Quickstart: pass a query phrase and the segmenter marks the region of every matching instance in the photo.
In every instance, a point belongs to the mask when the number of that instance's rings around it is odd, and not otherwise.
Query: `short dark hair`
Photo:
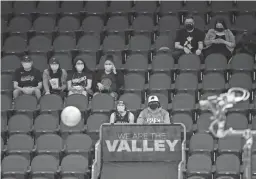
[[[190,19],[194,20],[194,18],[192,14],[189,14],[185,17],[184,22],[188,19]]]

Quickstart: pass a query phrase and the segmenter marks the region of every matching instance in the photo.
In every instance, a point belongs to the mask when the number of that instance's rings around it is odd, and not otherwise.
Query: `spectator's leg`
[[[22,91],[18,89],[15,89],[13,92],[13,98],[15,99],[20,95],[22,94]]]
[[[96,92],[92,95],[95,96],[101,93],[98,92]]]
[[[69,91],[68,94],[68,96],[74,94],[76,94],[72,91]]]
[[[177,50],[177,49],[173,51],[172,54],[173,57],[176,62],[178,62],[179,57],[184,54],[186,53],[182,50]]]
[[[41,96],[41,91],[39,89],[35,89],[34,93],[37,99],[39,100]]]
[[[82,93],[81,94],[85,96],[87,96],[88,92],[87,94],[87,91],[82,91]]]

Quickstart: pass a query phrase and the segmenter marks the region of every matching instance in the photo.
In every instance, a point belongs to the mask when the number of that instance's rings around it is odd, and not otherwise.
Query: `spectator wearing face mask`
[[[112,113],[110,117],[110,123],[134,123],[134,117],[133,113],[127,110],[124,101],[118,101],[117,103],[115,112]]]
[[[34,95],[38,98],[36,99],[40,99],[41,96],[42,80],[41,74],[39,70],[33,67],[33,62],[29,56],[24,56],[21,61],[22,67],[15,70],[15,72],[13,78],[13,82],[14,88],[13,95],[14,99],[18,97],[18,96],[22,94]]]
[[[43,75],[43,85],[45,92],[46,96],[48,94],[57,94],[61,96],[62,97],[64,97],[64,90],[66,89],[67,85],[66,86],[67,80],[67,73],[65,69],[61,69],[60,66],[58,59],[57,59],[54,57],[49,60],[49,68],[44,70]]]
[[[203,43],[204,37],[205,36],[204,32],[196,28],[195,29],[195,24],[194,20],[192,16],[187,16],[184,23],[185,24],[185,28],[178,31],[176,36],[175,45],[175,49],[173,53],[173,58],[176,60],[178,60],[181,55],[186,54],[195,54],[199,56],[202,54],[203,47]]]
[[[73,71],[68,76],[68,82],[67,80],[68,88],[68,95],[77,94],[82,94],[86,96],[89,94],[92,94],[92,89],[91,91],[92,83],[92,74],[88,68],[87,67],[85,63],[81,58],[78,58],[74,60],[73,67]]]
[[[214,29],[209,29],[205,37],[204,44],[205,42],[206,47],[204,51],[204,55],[207,57],[209,55],[213,53],[218,53],[222,54],[229,59],[230,59],[233,51],[235,47],[235,38],[231,30],[227,29],[227,27],[225,21],[222,19],[217,19],[214,26]]]
[[[137,120],[137,123],[140,124],[164,123],[168,124],[170,123],[170,119],[169,114],[166,110],[161,107],[159,100],[157,96],[149,96],[148,101],[148,107],[141,111],[141,112]]]
[[[98,71],[95,76],[95,91],[96,91],[95,95],[97,95],[99,93],[107,93],[109,94],[116,99],[118,97],[119,89],[123,87],[124,81],[124,77],[122,73],[117,71],[113,60],[113,55],[107,55],[106,58],[104,65],[104,70],[102,71]]]

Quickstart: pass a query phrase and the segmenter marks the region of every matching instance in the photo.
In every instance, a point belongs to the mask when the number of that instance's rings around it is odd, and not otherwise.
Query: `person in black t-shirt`
[[[133,113],[127,110],[124,101],[119,101],[117,102],[116,111],[111,114],[110,119],[110,123],[134,123],[134,117]]]
[[[202,31],[194,27],[195,22],[192,16],[188,16],[185,20],[184,25],[185,23],[185,28],[178,31],[176,36],[175,45],[175,49],[173,53],[173,55],[174,59],[178,60],[181,55],[186,54],[195,54],[199,56],[202,54],[204,37],[206,35]]]
[[[96,93],[93,95],[96,95],[101,92],[102,93],[108,93],[113,97],[116,99],[118,96],[118,94],[121,87],[122,89],[124,82],[124,77],[122,73],[117,71],[115,67],[115,65],[113,61],[113,56],[111,55],[107,55],[106,58],[104,65],[104,71],[98,71],[96,75],[95,76],[95,82],[94,86]]]
[[[22,65],[22,67],[15,70],[15,72],[13,78],[14,89],[13,94],[14,99],[18,97],[18,96],[22,94],[35,95],[38,100],[41,96],[42,80],[41,74],[39,70],[33,67],[33,63],[30,57],[28,56],[24,56],[21,63]]]
[[[69,91],[68,95],[77,94],[82,94],[86,96],[89,94],[92,94],[91,88],[92,86],[92,76],[90,71],[87,67],[85,63],[81,58],[76,58],[73,65],[73,71],[70,75],[69,73],[67,82],[68,86],[68,91]]]

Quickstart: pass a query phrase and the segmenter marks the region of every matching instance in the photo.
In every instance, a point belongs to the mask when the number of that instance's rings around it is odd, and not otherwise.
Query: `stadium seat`
[[[23,16],[17,16],[13,18],[12,18],[9,23],[8,29],[11,33],[15,32],[13,33],[24,33],[28,32],[31,28],[32,24],[29,19]]]
[[[7,177],[11,176],[16,178],[14,179],[27,179],[29,170],[29,162],[25,157],[18,155],[10,155],[3,158],[1,165],[2,178],[3,177]]]
[[[84,11],[84,2],[82,1],[77,1],[71,2],[65,1],[67,2],[63,2],[61,3],[60,12],[66,14],[72,14],[81,13],[79,12]]]
[[[184,71],[182,70],[188,71],[186,70],[193,71],[199,71],[201,67],[201,64],[200,59],[197,55],[191,54],[187,54],[189,55],[182,55],[178,60],[178,69]]]
[[[145,73],[148,69],[148,60],[145,55],[141,54],[137,53],[139,54],[133,54],[129,56],[128,56],[127,60],[125,64],[125,70],[127,70],[129,72],[138,72]]]
[[[55,23],[56,25],[56,21],[53,17],[49,16],[40,16],[34,21],[33,26],[33,30],[35,30],[37,32],[52,32],[56,30]],[[38,4],[47,3],[45,2],[41,2]]]
[[[7,121],[8,119],[7,112],[5,111],[1,111],[1,135],[4,140],[6,139],[7,135],[6,136],[8,129]]]
[[[6,148],[5,143],[2,137],[1,138],[1,158],[2,160],[5,154]]]
[[[156,51],[171,51],[173,49],[174,45],[174,34],[170,33],[172,32],[167,33],[169,32],[165,33],[165,32],[161,34],[156,38],[154,45],[154,49],[155,47]]]
[[[244,130],[248,128],[248,123],[249,121],[245,115],[241,113],[234,112],[234,113],[232,112],[227,115],[226,122],[226,127],[228,128],[232,127],[235,130]]]
[[[18,56],[14,55],[5,55],[7,56],[3,56],[1,60],[1,67],[2,73],[5,72],[11,73],[15,71],[15,70],[21,66],[20,58]]]
[[[203,75],[202,86],[202,90],[205,91],[223,91],[226,87],[225,83],[225,79],[224,75],[220,73],[210,72],[208,73],[207,73]]]
[[[91,51],[95,52],[99,50],[100,48],[100,37],[97,35],[91,35],[87,34],[89,35],[85,35],[79,38],[77,45],[77,49],[79,50],[86,51]]]
[[[204,13],[208,11],[210,9],[208,9],[209,7],[207,3],[209,2],[201,1],[186,1],[185,6],[184,5],[183,9],[189,12],[196,13]]]
[[[245,15],[238,15],[240,16],[236,17],[235,24],[233,26],[234,29],[240,31],[250,31],[255,29],[256,27],[256,20],[253,15],[247,14],[243,14]]]
[[[76,60],[76,58],[82,58],[86,64],[86,65],[91,71],[95,71],[94,70],[96,67],[97,60],[96,59],[96,55],[88,53],[81,53],[77,56],[76,56],[74,60]]]
[[[127,109],[133,112],[139,112],[137,111],[143,108],[142,103],[141,97],[139,95],[132,93],[126,93],[122,95],[121,95],[119,99],[120,100],[125,102]]]
[[[50,113],[57,117],[59,116],[59,112],[62,110],[63,106],[63,100],[61,96],[54,94],[50,94],[42,96],[39,103],[40,107],[40,112],[43,113]]]
[[[58,31],[63,32],[73,32],[79,29],[80,27],[80,23],[78,19],[73,16],[65,16],[60,19],[59,18],[58,25]],[[76,2],[81,3],[82,3],[84,2],[78,1]],[[63,3],[65,4],[65,3],[64,1]],[[66,4],[67,3],[69,2],[66,2]],[[74,4],[76,4],[75,2]],[[71,6],[72,8],[72,5]]]
[[[190,153],[206,153],[210,155],[213,154],[214,148],[214,146],[215,148],[214,143],[215,145],[213,137],[209,134],[203,132],[201,133],[197,133],[193,135],[192,136],[189,141],[189,149]]]
[[[74,37],[67,35],[60,35],[58,36],[57,36],[53,42],[53,47],[55,51],[69,51],[75,49],[76,45],[76,41]]]
[[[141,15],[137,17],[133,20],[132,25],[132,30],[134,30],[136,32],[152,32],[154,29],[154,24],[153,19],[149,16],[143,15]]]
[[[237,5],[237,10],[241,12],[250,12],[248,13],[252,12],[255,12],[256,10],[256,5],[255,1],[238,1],[236,7]]]
[[[211,29],[215,28],[214,26],[217,19],[223,19],[225,22],[228,29],[230,29],[232,25],[232,19],[231,15],[227,14],[220,14],[222,15],[218,14],[213,14],[208,18],[210,18],[209,21],[208,28]]]
[[[52,56],[54,57],[58,59],[59,59],[60,66],[61,68],[66,70],[68,71],[72,70],[73,67],[72,62],[72,58],[71,54],[64,52],[60,52],[56,53]]]
[[[59,2],[55,1],[57,2],[51,1],[42,1],[38,3],[37,8],[37,12],[39,12],[41,14],[57,14],[58,11],[59,13]]]
[[[172,110],[177,111],[191,111],[195,109],[196,107],[195,100],[195,96],[188,93],[179,93],[175,95],[172,100]]]
[[[250,75],[246,73],[235,73],[233,74],[232,74],[229,80],[229,86],[230,88],[235,87],[239,87],[244,88],[249,90],[252,89],[253,85],[252,83],[252,79]]]
[[[132,36],[130,40],[129,46],[129,50],[134,51],[149,51],[151,48],[151,41],[147,36],[143,35],[134,35],[136,36]]]
[[[242,71],[252,71],[254,67],[254,60],[252,56],[248,54],[244,53],[239,53],[241,54],[237,54],[232,57],[230,64],[230,69],[232,70],[239,71],[237,70]]]
[[[86,13],[90,15],[100,15],[105,14],[105,13],[107,9],[107,2],[105,1],[91,1],[87,3],[86,2],[85,11]]]
[[[166,73],[171,75],[170,73],[173,69],[174,71],[175,66],[173,57],[169,54],[163,53],[159,53],[155,55],[152,61],[152,69],[153,73],[159,72],[163,73],[161,72],[166,72]]]
[[[34,52],[47,52],[51,50],[52,48],[52,43],[51,39],[47,38],[48,37],[41,35],[36,36],[32,37],[29,41],[28,48],[29,51]]]
[[[209,112],[204,112],[200,114],[197,120],[197,128],[198,132],[205,132],[209,131],[209,127],[211,122],[210,117],[213,115]]]
[[[160,18],[158,24],[158,28],[160,32],[169,31],[173,33],[176,33],[176,30],[180,27],[180,23],[179,19],[175,16],[167,15],[168,16],[164,16]]]
[[[215,54],[212,54],[208,55],[205,59],[205,70],[208,71],[222,71],[227,70],[228,66],[227,64],[227,60],[225,56],[221,54],[213,53]]]
[[[36,2],[30,1],[21,2],[17,1],[18,2],[14,2],[13,9],[15,14],[28,14],[35,13],[36,11]]]
[[[1,74],[1,91],[10,91],[8,92],[12,91],[13,87],[13,83],[12,79],[13,79],[12,75],[8,74]]]
[[[11,109],[12,109],[12,99],[7,95],[1,94],[1,112],[5,112]]]
[[[164,94],[168,97],[168,99],[170,98],[169,94],[171,87],[171,81],[172,81],[170,77],[170,76],[167,75],[163,73],[155,73],[157,74],[152,74],[149,79],[148,88],[149,91],[152,92],[160,92]]]
[[[25,157],[29,160],[30,160],[32,152],[33,152],[34,146],[34,141],[31,136],[23,134],[14,134],[16,135],[11,135],[8,140],[7,147],[7,154],[10,155],[21,155]]]
[[[220,154],[225,153],[232,153],[238,155],[242,150],[243,144],[244,142],[242,137],[240,136],[227,136],[224,138],[218,139],[218,151]]]
[[[41,72],[42,72],[49,67],[47,63],[48,59],[47,61],[47,56],[44,54],[36,53],[32,53],[31,55],[30,53],[30,58],[31,58],[33,62],[33,66]]]
[[[107,52],[102,55],[104,56],[101,56],[99,63],[96,67],[98,70],[103,70],[104,68],[104,64],[106,60],[106,56],[109,54],[113,55],[113,61],[117,70],[123,70],[122,58],[123,58],[121,54],[118,52],[113,52],[115,53],[109,52]]]
[[[82,155],[87,158],[89,159],[93,148],[92,141],[92,139],[86,134],[72,134],[68,136],[65,142],[65,153],[70,154],[77,154]]]
[[[103,20],[99,17],[95,16],[90,16],[86,18],[85,18],[82,23],[82,27],[81,25],[83,31],[88,32],[101,33],[102,29],[103,31],[104,24]]]
[[[37,98],[35,96],[29,95],[22,95],[18,97],[17,97],[14,102],[14,109],[17,111],[15,112],[24,113],[32,118],[34,113],[38,108],[37,107]]]
[[[182,2],[178,1],[162,1],[160,4],[160,10],[159,10],[161,14],[174,14],[178,12],[182,9]]]
[[[54,179],[58,171],[59,167],[58,162],[56,158],[50,155],[48,155],[42,154],[44,155],[39,155],[33,158],[33,159],[31,162],[31,173],[32,177],[41,177],[43,176],[48,178],[49,179]]]
[[[1,1],[1,8],[2,6],[1,13],[2,15],[6,15],[12,12],[13,10],[12,6],[12,2],[7,1],[3,1],[2,3]]]
[[[58,118],[57,118],[50,114],[39,114],[41,115],[37,116],[34,122],[34,129],[35,137],[37,138],[42,134],[53,133],[57,133],[59,130],[59,122]]]
[[[56,159],[60,160],[62,152],[63,152],[64,148],[64,143],[63,139],[59,136],[55,134],[43,134],[45,135],[40,135],[35,142],[35,145],[36,153],[40,155],[43,154],[51,155],[55,157]]]
[[[7,21],[5,21],[2,17],[1,19],[1,32],[4,33],[8,31],[7,26]]]
[[[92,99],[91,106],[92,112],[109,112],[114,109],[114,101],[113,97],[110,96],[110,95],[102,93],[95,95]]]
[[[186,129],[187,136],[189,137],[189,140],[191,136],[193,131],[193,122],[192,118],[189,114],[183,113],[174,113],[171,119],[172,122],[175,123],[183,123],[185,125]]]
[[[71,154],[64,157],[61,162],[61,169],[60,173],[62,177],[67,176],[74,176],[80,178],[89,178],[89,176],[88,161],[89,160],[81,155]]]
[[[215,2],[211,2],[211,10],[216,13],[220,13],[221,11],[221,13],[226,12],[226,13],[230,11],[234,10],[234,5],[233,1],[226,2],[222,2],[222,3],[217,1]]]
[[[124,32],[129,30],[129,25],[128,18],[123,16],[112,16],[114,17],[110,17],[107,22],[106,26],[106,30],[109,32]],[[114,1],[110,4],[117,3],[131,3],[127,1],[123,2],[116,2]]]
[[[190,73],[181,73],[177,75],[175,81],[175,90],[180,91],[191,91],[195,92],[198,88],[199,86],[198,82],[198,78],[196,74]]]
[[[23,37],[19,36],[14,36],[16,35],[8,37],[7,38],[4,43],[3,49],[2,50],[8,53],[20,53],[26,51],[27,46],[27,42],[26,41]]]
[[[157,5],[155,1],[145,2],[147,1],[137,1],[136,3],[135,1],[134,9],[135,13],[144,13],[142,14],[146,13],[153,14],[156,10]]]
[[[88,110],[89,100],[88,102],[88,97],[85,96],[80,94],[75,94],[68,96],[65,101],[65,106],[73,106],[77,107],[80,111],[85,112]]]
[[[140,91],[140,92],[144,90],[145,86],[145,77],[139,74],[135,73],[127,73],[129,74],[125,75],[124,80],[124,89],[125,91],[129,91],[133,92]]]
[[[103,49],[103,51],[107,52],[108,51],[123,51],[126,47],[124,38],[120,37],[122,36],[114,35],[110,35],[106,36],[104,40],[102,45]]]
[[[209,177],[212,173],[212,162],[210,156],[203,154],[194,154],[190,156],[187,161],[187,172],[188,176],[192,175],[196,175],[195,174],[200,176],[204,176],[204,177],[208,175]]]
[[[239,178],[240,172],[240,161],[238,157],[234,155],[230,154],[224,154],[217,157],[216,162],[216,176],[226,176],[227,174],[232,176],[232,174],[234,178]]]
[[[27,115],[21,114],[15,114],[17,115],[13,115],[9,120],[8,125],[8,132],[10,135],[13,134],[20,134],[18,133],[25,134],[30,134],[32,131],[32,122],[31,117],[30,119]]]
[[[107,10],[109,13],[114,14],[126,14],[130,12],[131,12],[132,4],[131,2],[127,1],[111,1],[110,5]]]

